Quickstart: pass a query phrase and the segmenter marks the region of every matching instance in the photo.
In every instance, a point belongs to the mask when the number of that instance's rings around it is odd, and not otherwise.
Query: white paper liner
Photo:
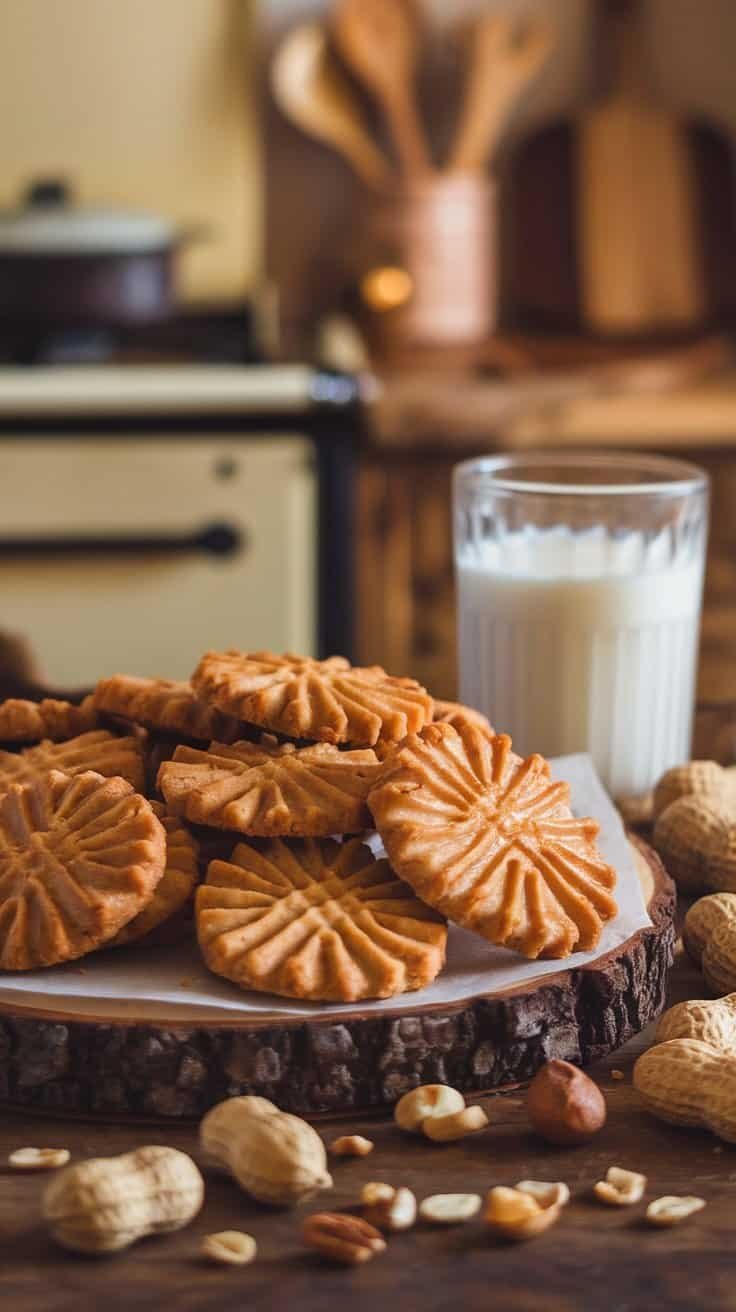
[[[0,1002],[32,1008],[73,1011],[75,999],[81,1012],[95,1011],[92,1002],[105,999],[125,1004],[121,1010],[129,1017],[148,1014],[147,1004],[173,1004],[177,1008],[203,1009],[199,1019],[216,1018],[237,1021],[238,1016],[263,1022],[303,1016],[314,1020],[336,1017],[357,1004],[305,1003],[242,990],[208,972],[194,943],[170,948],[112,950],[49,969],[2,975]],[[595,816],[601,826],[599,845],[606,859],[617,869],[618,916],[605,926],[599,944],[593,952],[580,952],[560,960],[528,961],[507,950],[493,946],[469,932],[450,926],[446,967],[436,981],[419,991],[380,1001],[359,1004],[361,1011],[398,1015],[415,1013],[418,1006],[454,1004],[481,994],[488,994],[592,962],[650,924],[630,847],[619,814],[604,789],[588,755],[572,755],[553,760],[553,776],[569,781],[574,814]],[[381,846],[376,834],[369,840],[375,851]]]

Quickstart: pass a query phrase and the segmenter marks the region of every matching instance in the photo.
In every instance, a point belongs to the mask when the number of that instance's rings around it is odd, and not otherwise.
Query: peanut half
[[[482,1107],[474,1105],[444,1116],[426,1118],[422,1127],[425,1136],[435,1142],[449,1142],[463,1138],[484,1128],[488,1125],[488,1118]]]
[[[614,1166],[608,1169],[605,1181],[598,1181],[594,1187],[594,1194],[600,1201],[613,1206],[629,1206],[640,1202],[644,1194],[647,1184],[647,1176]]]
[[[387,1232],[398,1232],[411,1228],[415,1222],[417,1213],[417,1202],[414,1194],[406,1187],[395,1188],[390,1185],[378,1182],[370,1182],[363,1187],[361,1194],[364,1219],[379,1230]]]
[[[465,1108],[465,1101],[462,1094],[450,1086],[439,1084],[420,1086],[411,1090],[400,1099],[394,1110],[394,1118],[400,1129],[413,1133],[421,1133],[425,1122],[430,1118],[443,1117],[461,1111]]]
[[[429,1196],[422,1201],[419,1208],[420,1216],[425,1220],[434,1224],[451,1225],[465,1222],[477,1214],[480,1209],[482,1201],[480,1195],[469,1193],[456,1193],[454,1194],[439,1194]]]
[[[64,1166],[70,1159],[70,1152],[66,1149],[45,1147],[41,1148],[31,1147],[26,1147],[13,1151],[8,1158],[8,1165],[15,1170],[34,1171],[52,1170]]]
[[[646,1214],[646,1220],[650,1225],[658,1227],[668,1227],[676,1224],[703,1209],[706,1205],[705,1200],[695,1196],[663,1196],[649,1204]]]
[[[529,1192],[503,1187],[492,1188],[487,1197],[487,1206],[485,1214],[485,1221],[491,1229],[509,1240],[521,1241],[534,1237],[547,1229],[558,1220],[562,1209],[562,1204],[558,1202],[544,1208]]]
[[[566,1205],[570,1200],[570,1190],[565,1182],[548,1182],[529,1180],[525,1180],[516,1184],[515,1189],[532,1197],[543,1208]]]
[[[396,1189],[390,1184],[383,1182],[368,1182],[362,1187],[361,1194],[361,1203],[365,1206],[372,1206],[379,1202],[389,1201],[394,1196]]]
[[[330,1151],[337,1157],[365,1157],[374,1149],[374,1142],[360,1135],[348,1135],[336,1138],[330,1146]]]
[[[257,1250],[256,1240],[250,1235],[239,1231],[228,1230],[207,1235],[203,1238],[201,1244],[201,1254],[209,1260],[222,1265],[244,1265],[249,1263],[255,1258]]]
[[[303,1224],[302,1233],[305,1243],[330,1260],[347,1265],[357,1265],[369,1260],[385,1249],[386,1244],[380,1232],[362,1218],[349,1214],[324,1212],[312,1214],[306,1218]]]

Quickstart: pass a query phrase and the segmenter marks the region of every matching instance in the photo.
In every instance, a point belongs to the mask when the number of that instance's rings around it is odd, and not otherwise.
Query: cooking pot
[[[76,207],[65,184],[56,180],[34,183],[17,209],[0,213],[0,319],[6,323],[35,325],[42,324],[106,325],[153,322],[168,317],[174,296],[174,266],[177,247],[197,233],[178,229],[166,219],[152,214]]]

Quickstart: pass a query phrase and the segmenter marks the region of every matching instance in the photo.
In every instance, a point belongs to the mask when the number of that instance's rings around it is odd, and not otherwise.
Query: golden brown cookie
[[[445,959],[446,929],[443,919],[418,900],[407,886],[399,880],[385,859],[377,860],[359,838],[340,844],[332,840],[307,840],[289,843],[276,839],[260,850],[238,843],[230,862],[214,861],[196,895],[197,934],[207,967],[242,987],[305,1000],[346,1002],[385,997],[425,986],[437,976]]]
[[[59,770],[69,775],[75,775],[90,770],[106,777],[120,776],[133,786],[136,791],[143,791],[145,773],[143,744],[137,736],[119,737],[106,730],[95,730],[59,743],[43,741],[18,753],[0,752],[0,790],[9,782],[28,782],[51,769]]]
[[[372,749],[345,751],[324,743],[300,749],[291,744],[280,745],[267,737],[260,745],[241,742],[230,747],[213,741],[209,753],[183,746],[177,747],[173,759],[160,765],[157,786],[171,808],[193,822],[255,836],[321,836],[359,832],[372,824],[365,798],[378,779],[382,767]]]
[[[493,736],[495,732],[486,716],[476,710],[461,703],[434,699],[433,722],[448,723],[459,729],[467,724],[472,724],[489,736]],[[381,762],[385,761],[396,746],[395,742],[379,740],[375,747],[376,754]]]
[[[12,783],[0,797],[0,969],[14,971],[48,966],[85,955],[109,940],[147,904],[163,873],[165,861],[165,834],[149,803],[121,777],[108,779],[91,771],[71,777],[54,770],[26,784]]]
[[[62,741],[86,732],[96,727],[98,718],[90,695],[78,705],[63,700],[47,699],[37,702],[21,699],[8,699],[0,703],[0,743],[34,743],[43,740]]]
[[[380,666],[353,667],[341,656],[321,661],[290,655],[278,656],[268,652],[247,653],[233,651],[205,653],[191,679],[198,696],[229,714],[294,738],[371,747],[380,739],[397,741],[431,721],[433,702],[428,693],[414,680],[389,676]]]
[[[575,819],[569,807],[569,785],[551,781],[548,763],[538,754],[523,760],[511,751],[511,740],[506,734],[492,737],[471,725],[434,724],[402,743],[386,761],[384,778],[368,797],[369,805],[392,865],[422,899],[462,926],[531,958],[567,956],[573,949],[586,950],[596,946],[604,923],[618,912],[611,893],[616,881],[615,870],[604,861],[594,842],[600,826],[592,819]]]
[[[473,724],[487,734],[491,735],[495,732],[486,716],[473,708],[457,702],[435,700],[434,707],[434,722],[448,723],[458,728],[467,723]]]
[[[93,696],[95,707],[100,712],[120,717],[148,728],[204,742],[214,739],[230,743],[243,736],[243,724],[200,702],[188,682],[138,677],[118,674],[97,682]]]
[[[166,838],[166,857],[164,871],[149,901],[135,917],[123,927],[107,946],[112,947],[131,946],[156,946],[161,942],[175,942],[186,929],[186,921],[181,914],[191,901],[193,891],[198,879],[198,844],[178,818],[168,813],[165,807],[156,802],[150,802],[151,808],[165,830]],[[173,932],[174,922],[181,932]],[[172,927],[172,933],[166,932],[168,927]]]

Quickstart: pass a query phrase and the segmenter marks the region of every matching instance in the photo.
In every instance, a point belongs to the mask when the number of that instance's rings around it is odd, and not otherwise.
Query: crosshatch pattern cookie
[[[494,731],[487,717],[475,709],[460,703],[449,701],[435,700],[433,718],[435,722],[448,723],[459,729],[466,723],[474,725],[489,735],[493,735]]]
[[[107,778],[91,771],[71,777],[55,770],[27,784],[12,783],[0,797],[0,969],[19,970],[48,966],[85,955],[111,938],[146,905],[163,874],[165,862],[165,832],[149,804],[123,778]]]
[[[0,789],[8,782],[28,782],[51,769],[60,770],[70,776],[91,770],[106,777],[121,776],[139,792],[143,789],[145,773],[143,743],[135,736],[119,737],[105,730],[94,730],[60,743],[45,741],[16,753],[0,752]]]
[[[435,978],[445,961],[446,929],[443,919],[417,899],[384,859],[376,859],[359,838],[340,845],[333,840],[307,840],[288,844],[276,838],[261,850],[239,843],[229,863],[213,861],[205,884],[196,891],[196,916],[199,944],[209,969],[243,987],[306,1000],[348,1002],[389,996],[423,987]]]
[[[65,701],[50,699],[34,702],[22,699],[8,699],[0,703],[0,743],[35,743],[45,739],[60,741],[76,736],[96,727],[97,717],[92,697],[88,696],[78,705]]]
[[[337,656],[321,661],[290,655],[278,656],[268,652],[247,653],[228,651],[206,653],[192,676],[192,684],[202,700],[212,703],[228,714],[290,737],[334,743],[349,743],[356,747],[371,747],[380,739],[397,741],[431,721],[433,702],[428,693],[414,680],[389,676],[380,666],[352,667],[346,659]]]
[[[365,799],[379,777],[381,766],[373,750],[342,751],[324,743],[301,749],[267,739],[259,745],[242,742],[229,747],[213,741],[208,753],[180,745],[171,761],[163,763],[158,774],[158,787],[171,807],[191,821],[255,836],[327,836],[338,833],[358,833],[372,823]]]
[[[173,942],[187,931],[186,917],[180,915],[191,902],[194,888],[198,880],[198,844],[178,818],[169,814],[164,806],[154,801],[149,804],[163,827],[166,835],[166,855],[164,871],[149,901],[137,915],[121,929],[108,946],[113,947],[130,946],[156,946],[161,942]],[[191,931],[191,913],[188,927]]]
[[[597,944],[603,924],[618,911],[611,892],[615,885],[615,871],[602,858],[595,844],[599,826],[593,819],[575,819],[569,807],[569,785],[550,781],[549,764],[538,754],[523,760],[512,752],[508,735],[489,736],[469,724],[458,730],[448,724],[433,724],[395,749],[386,762],[384,779],[369,796],[369,805],[392,865],[422,899],[462,926],[531,958],[567,956],[573,949],[588,950]]]
[[[141,678],[118,674],[97,683],[93,696],[97,711],[121,717],[151,729],[174,734],[204,742],[215,740],[231,742],[244,736],[243,725],[198,700],[189,682],[150,678]]]

